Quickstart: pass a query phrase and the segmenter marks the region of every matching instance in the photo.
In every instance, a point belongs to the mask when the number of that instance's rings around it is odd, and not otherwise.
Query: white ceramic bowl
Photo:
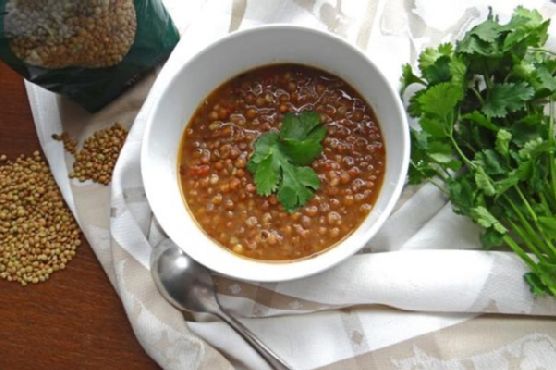
[[[242,280],[269,282],[282,281],[304,277],[327,269],[352,255],[365,245],[386,220],[400,195],[408,167],[410,145],[407,122],[401,102],[397,94],[374,64],[362,53],[343,40],[327,33],[297,26],[271,25],[236,32],[214,43],[183,64],[180,70],[159,96],[149,116],[142,146],[141,161],[142,174],[148,200],[160,224],[174,242],[190,256],[212,270]],[[246,259],[231,253],[211,240],[201,231],[184,205],[180,191],[178,173],[178,151],[183,131],[200,102],[217,87],[238,74],[259,66],[284,62],[305,64],[317,67],[342,78],[359,92],[372,107],[376,113],[386,146],[386,170],[382,187],[374,207],[360,227],[338,245],[314,257],[298,261],[268,262]]]

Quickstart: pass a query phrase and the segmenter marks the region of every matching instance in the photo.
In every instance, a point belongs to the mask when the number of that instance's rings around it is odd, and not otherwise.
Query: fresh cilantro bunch
[[[247,165],[248,170],[254,177],[257,194],[264,196],[268,196],[276,192],[279,201],[287,211],[293,212],[310,200],[320,185],[320,180],[312,168],[306,166],[319,156],[322,150],[321,143],[327,132],[326,127],[320,124],[319,115],[315,112],[303,112],[299,114],[286,113],[283,119],[280,132],[272,131],[261,135],[254,144],[254,151]]]
[[[507,246],[520,256],[532,271],[523,277],[534,294],[556,296],[556,149],[554,114],[554,100],[556,96],[556,54],[544,49],[549,23],[537,12],[518,7],[508,24],[501,25],[491,12],[486,20],[472,29],[454,46],[448,43],[422,52],[418,60],[419,75],[415,73],[409,64],[402,66],[402,93],[409,85],[416,84],[423,87],[409,98],[408,113],[418,119],[420,127],[411,131],[412,147],[409,181],[414,185],[427,181],[437,184],[449,198],[455,212],[469,217],[485,229],[481,239],[485,248]]]

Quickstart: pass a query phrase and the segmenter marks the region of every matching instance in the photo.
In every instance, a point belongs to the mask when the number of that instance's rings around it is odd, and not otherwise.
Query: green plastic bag
[[[0,0],[0,58],[28,80],[71,99],[91,112],[100,110],[155,66],[167,58],[179,39],[179,34],[166,10],[160,0]]]

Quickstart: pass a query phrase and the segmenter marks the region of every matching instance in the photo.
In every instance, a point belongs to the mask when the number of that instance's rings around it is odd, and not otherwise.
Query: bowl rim
[[[403,104],[397,92],[377,65],[360,49],[355,45],[336,35],[324,30],[303,26],[279,23],[275,24],[259,25],[238,30],[213,40],[184,60],[180,65],[166,80],[155,97],[147,114],[144,132],[141,141],[140,166],[146,197],[150,208],[159,221],[160,226],[172,240],[172,233],[166,228],[163,205],[159,204],[153,200],[156,183],[146,175],[149,151],[155,119],[159,112],[159,104],[169,92],[177,76],[181,75],[188,66],[194,63],[210,50],[220,47],[223,43],[255,33],[268,30],[280,31],[282,30],[312,33],[319,37],[327,37],[338,43],[342,44],[364,60],[368,65],[374,68],[378,78],[382,79],[387,87],[388,93],[394,97],[392,102],[401,119],[399,123],[401,127],[400,147],[402,151],[400,169],[398,173],[400,177],[391,191],[391,195],[381,213],[378,214],[376,220],[361,234],[361,239],[368,241],[374,236],[390,215],[401,194],[409,166],[410,150],[409,126]],[[364,247],[365,243],[359,246],[344,251],[333,258],[323,258],[331,250],[341,250],[342,245],[353,232],[334,246],[312,257],[297,260],[285,261],[270,261],[250,259],[230,253],[236,261],[251,261],[265,269],[271,266],[288,266],[291,271],[287,273],[264,273],[254,276],[253,272],[240,269],[229,270],[207,262],[194,253],[190,253],[187,248],[176,243],[182,250],[198,262],[215,272],[240,280],[256,282],[278,282],[298,279],[316,274],[327,270],[348,258]],[[216,247],[224,249],[221,245],[207,236],[207,240]],[[194,218],[189,210],[185,209],[186,217]],[[192,219],[193,223],[206,235],[205,231]],[[380,191],[386,185],[383,180]],[[292,269],[295,264],[301,268]],[[183,197],[179,202],[184,202]],[[381,196],[379,192],[377,200]],[[235,77],[231,75],[228,79]],[[184,203],[183,207],[188,208]]]

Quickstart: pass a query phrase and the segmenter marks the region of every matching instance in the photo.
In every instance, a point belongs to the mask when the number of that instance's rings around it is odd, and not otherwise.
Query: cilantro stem
[[[476,168],[475,164],[471,161],[468,158],[463,152],[456,141],[455,140],[452,134],[450,134],[450,139],[454,147],[458,154],[467,165],[474,169]]]
[[[553,200],[556,202],[556,162],[553,150],[549,154],[549,171],[550,171],[549,175],[551,179],[552,191]],[[555,135],[556,135],[554,126],[555,122],[554,102],[552,99],[549,104],[549,139],[553,145],[551,146],[556,147],[556,139]]]
[[[556,205],[553,203],[551,198],[547,198],[544,193],[540,193],[539,195],[539,199],[540,199],[542,205],[546,211],[547,215],[550,215],[551,213],[551,208],[552,208],[556,209]],[[550,196],[550,194],[551,193],[547,192],[547,195]]]
[[[521,211],[509,197],[504,193],[504,197],[508,202],[523,226],[527,231],[530,237],[534,240],[537,247],[541,249],[546,253],[550,255],[554,258],[556,258],[556,250],[550,241],[543,232],[543,228],[534,220],[535,225],[538,229],[538,233],[542,235],[545,242],[539,238],[533,227],[527,220]],[[522,201],[527,202],[524,198],[521,198]]]
[[[439,183],[434,180],[434,178],[429,178],[427,181],[438,188],[443,194],[445,196],[449,197],[449,193],[445,188],[444,184],[443,183]]]
[[[519,256],[520,256],[532,270],[536,270],[536,264],[528,255],[510,236],[506,234],[503,237],[504,242]]]
[[[522,228],[518,225],[513,222],[510,222],[513,231],[517,233],[517,234],[529,248],[539,259],[546,260],[546,259],[543,253],[537,249],[537,248],[533,242],[529,237],[528,233]]]
[[[485,72],[483,76],[485,83],[487,87],[487,97],[489,93],[489,90],[493,87],[492,85],[492,81],[490,81],[490,73],[487,59],[484,59],[484,62]]]
[[[449,134],[451,142],[458,154],[467,165],[474,169],[475,168],[475,164],[465,155],[457,142],[454,137],[453,132],[455,124],[455,121],[453,116],[453,112],[450,112],[449,122],[451,122],[450,126],[450,130]],[[458,114],[458,121],[459,119],[459,112]]]
[[[531,217],[535,222],[536,224],[537,220],[537,216],[536,214],[531,207],[530,203],[528,201],[525,197],[523,193],[518,185],[514,185],[514,188],[519,196],[523,202],[526,209]]]
[[[470,88],[474,93],[474,94],[477,98],[481,104],[482,105],[486,104],[480,93],[475,87],[470,87]]]
[[[435,166],[438,168],[435,168],[436,173],[441,177],[444,182],[447,182],[450,178],[451,177],[450,173],[448,173],[446,169],[440,166]]]
[[[528,51],[542,52],[547,53],[552,55],[556,55],[556,52],[553,52],[549,50],[540,48],[529,48]]]
[[[526,230],[529,237],[534,241],[530,245],[536,244],[539,249],[545,250],[549,254],[556,256],[555,251],[550,249],[539,237],[537,232],[533,228],[533,227],[527,220],[521,211],[509,197],[505,193],[503,196],[510,206],[518,218],[521,224]]]

